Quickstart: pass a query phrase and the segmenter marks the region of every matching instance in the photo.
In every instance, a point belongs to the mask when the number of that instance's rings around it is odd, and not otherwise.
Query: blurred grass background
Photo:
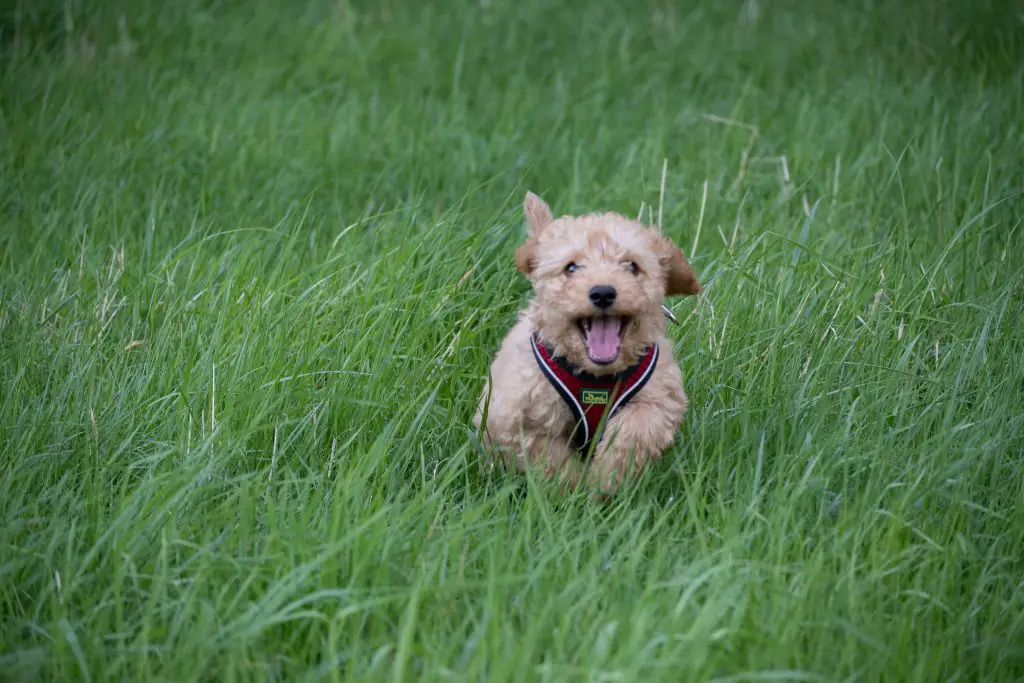
[[[1024,485],[1024,339],[1021,223],[1024,137],[1024,13],[1010,2],[610,2],[211,2],[14,0],[0,10],[0,444],[0,678],[8,680],[1016,680],[1024,677]],[[671,302],[683,325],[672,328],[692,408],[672,453],[637,486],[605,505],[479,471],[468,422],[493,352],[529,292],[511,261],[523,233],[519,204],[529,187],[562,213],[612,209],[658,221],[684,247],[708,288],[702,297]]]

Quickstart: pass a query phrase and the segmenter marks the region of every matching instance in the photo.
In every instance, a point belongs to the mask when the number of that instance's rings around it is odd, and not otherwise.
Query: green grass
[[[6,680],[971,681],[1024,679],[1024,16],[1008,2],[706,2],[312,2],[11,0],[0,16],[0,678]],[[562,212],[644,209],[691,254],[707,293],[671,303],[683,324],[671,328],[692,408],[666,460],[607,504],[480,470],[469,423],[487,365],[529,292],[511,257],[524,232],[518,206],[529,187]]]

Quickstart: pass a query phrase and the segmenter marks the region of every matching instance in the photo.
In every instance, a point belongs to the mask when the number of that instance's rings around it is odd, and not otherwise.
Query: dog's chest
[[[568,435],[571,431],[575,424],[573,414],[562,398],[545,378],[538,372],[536,376],[532,381],[525,408],[525,416],[527,424],[532,426],[541,427],[550,433],[557,433]]]

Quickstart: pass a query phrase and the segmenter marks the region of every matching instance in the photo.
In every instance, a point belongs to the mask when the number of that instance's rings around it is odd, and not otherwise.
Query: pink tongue
[[[618,353],[620,340],[619,335],[620,319],[616,317],[592,318],[590,329],[585,340],[591,360],[600,361],[609,361],[614,359]]]

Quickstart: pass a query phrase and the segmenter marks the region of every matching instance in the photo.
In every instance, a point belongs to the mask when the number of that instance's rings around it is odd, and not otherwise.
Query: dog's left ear
[[[528,191],[525,196],[523,208],[528,230],[528,237],[525,243],[518,248],[515,255],[516,267],[519,272],[529,275],[534,269],[536,257],[536,241],[539,236],[553,220],[553,215],[548,205],[537,195],[532,192]]]
[[[657,237],[657,250],[659,259],[666,275],[666,296],[685,295],[695,295],[701,293],[703,289],[693,269],[681,251],[668,237],[661,236]]]

